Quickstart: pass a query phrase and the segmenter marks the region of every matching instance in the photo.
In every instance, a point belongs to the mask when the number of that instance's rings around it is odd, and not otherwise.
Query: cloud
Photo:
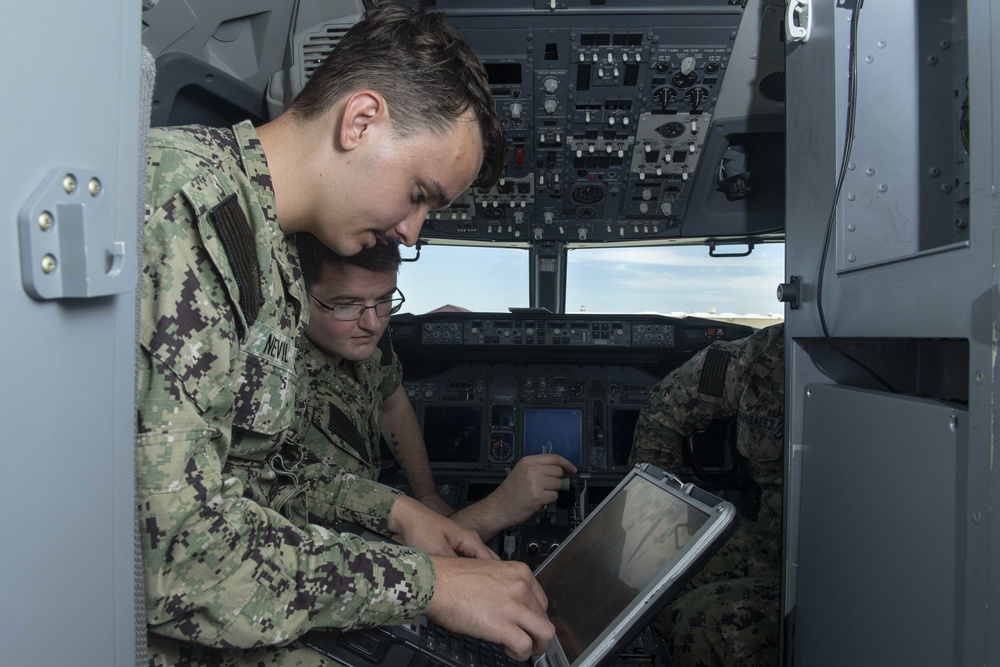
[[[784,246],[779,244],[758,245],[748,257],[712,258],[705,246],[577,249],[568,253],[566,311],[575,312],[584,307],[588,312],[637,313],[645,311],[666,312],[706,312],[712,308],[721,313],[781,313],[784,307],[775,299],[775,286],[784,279]],[[529,305],[528,253],[522,249],[431,246],[423,248],[420,262],[403,264],[398,282],[407,296],[408,312],[423,313],[448,303],[483,312],[505,312],[510,306],[521,307]]]
[[[646,310],[663,311],[705,312],[712,308],[719,312],[748,313],[780,313],[783,309],[774,296],[776,286],[783,278],[783,246],[763,248],[759,247],[748,257],[715,258],[708,256],[706,248],[642,248],[602,249],[580,256],[580,262],[571,261],[567,290],[567,308],[574,311],[582,306],[590,312],[639,312]]]

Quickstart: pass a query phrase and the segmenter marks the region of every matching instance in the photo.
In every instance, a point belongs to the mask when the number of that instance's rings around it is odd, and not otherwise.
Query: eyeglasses
[[[307,294],[322,308],[330,313],[335,320],[342,321],[355,321],[361,319],[368,309],[374,309],[376,316],[382,318],[387,317],[398,312],[405,301],[403,293],[397,287],[393,293],[398,293],[398,297],[377,301],[369,307],[363,304],[341,304],[329,305],[321,301],[307,289]]]

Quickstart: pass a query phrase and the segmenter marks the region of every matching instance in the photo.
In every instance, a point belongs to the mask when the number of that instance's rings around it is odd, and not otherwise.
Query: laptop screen
[[[640,476],[635,477],[608,500],[606,505],[583,525],[574,537],[537,572],[537,578],[549,599],[548,614],[567,659],[572,663],[596,640],[644,589],[659,578],[664,568],[709,519],[708,515]]]

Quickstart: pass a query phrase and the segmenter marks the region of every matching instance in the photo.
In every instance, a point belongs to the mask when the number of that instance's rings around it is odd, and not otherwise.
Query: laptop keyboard
[[[423,637],[423,645],[428,652],[441,656],[452,663],[468,667],[516,667],[527,664],[517,662],[508,657],[501,645],[462,635],[456,634],[427,620],[427,624]]]
[[[501,645],[454,633],[423,618],[409,624],[343,633],[315,630],[303,635],[301,643],[335,659],[342,664],[358,666],[415,667],[528,667],[528,663],[514,661],[506,655]]]

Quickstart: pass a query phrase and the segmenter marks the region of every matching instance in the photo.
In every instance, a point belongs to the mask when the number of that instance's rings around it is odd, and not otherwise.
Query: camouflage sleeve
[[[682,449],[682,435],[665,427],[657,421],[651,412],[643,410],[640,414],[635,427],[633,444],[628,463],[631,468],[640,463],[651,463],[667,471],[676,473],[683,466]]]
[[[382,397],[383,401],[389,398],[402,383],[403,375],[403,371],[401,363],[393,349],[391,352],[391,362],[383,367]],[[385,335],[388,336],[388,330]]]
[[[352,522],[384,535],[389,533],[387,522],[393,504],[401,492],[393,488],[353,473],[341,467],[315,462],[304,465],[298,473],[299,479],[305,490],[301,498],[290,503],[288,517],[299,526],[311,523],[333,526],[343,522]],[[307,449],[326,448],[333,446],[325,435],[312,429],[309,433],[318,434],[303,443]]]
[[[733,353],[741,341],[713,343],[663,378],[651,391],[637,421],[632,451],[629,460],[630,465],[643,462],[650,462],[668,471],[675,471],[683,467],[682,444],[685,437],[715,420],[734,416],[738,412],[741,370],[733,362]]]
[[[138,440],[138,478],[139,518],[143,536],[147,616],[151,631],[212,647],[252,647],[286,643],[314,627],[354,628],[398,623],[418,615],[430,601],[434,579],[433,565],[425,553],[392,544],[369,543],[312,524],[300,529],[271,509],[245,499],[241,480],[223,475],[218,426],[207,422],[184,396],[174,374],[143,353],[139,399],[143,429]]]
[[[148,179],[154,210],[146,229],[146,258],[142,279],[141,347],[137,399],[138,427],[136,473],[138,516],[143,549],[146,613],[152,632],[212,647],[253,647],[286,643],[317,625],[346,628],[397,623],[419,614],[429,602],[434,582],[433,565],[426,553],[391,544],[373,544],[311,524],[299,529],[273,509],[245,497],[246,483],[231,469],[237,389],[247,384],[236,332],[239,325],[227,300],[226,282],[202,243],[209,230],[199,228],[200,210],[179,194],[157,202],[159,179]],[[256,465],[270,450],[253,451],[244,440],[241,461]],[[151,165],[164,157],[151,149]],[[275,436],[290,424],[274,423]]]

